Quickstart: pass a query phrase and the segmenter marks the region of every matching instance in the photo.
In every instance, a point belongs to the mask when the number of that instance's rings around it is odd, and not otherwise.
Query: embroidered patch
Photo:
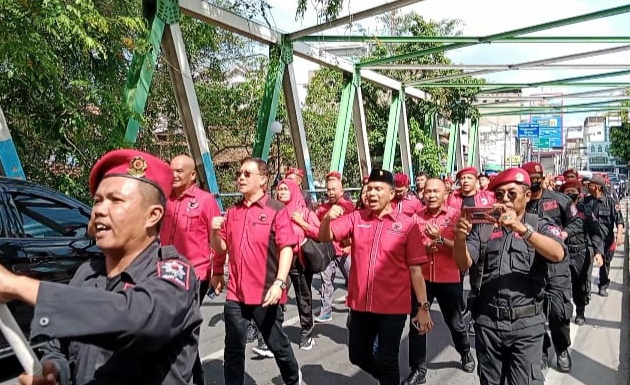
[[[547,201],[543,202],[543,209],[546,211],[552,210],[558,208],[558,203],[555,201]]]
[[[488,200],[485,198],[481,198],[481,202],[483,205],[487,205],[488,204]]]
[[[142,157],[140,156],[136,156],[130,161],[130,165],[128,170],[128,174],[132,176],[140,178],[144,177],[145,173],[145,172],[148,167],[146,160]]]
[[[618,211],[620,211],[620,205],[618,204],[615,205],[615,210]]]
[[[403,226],[402,225],[402,224],[398,222],[396,222],[392,223],[392,226],[391,226],[393,230],[397,231],[401,231]]]
[[[124,283],[123,287],[123,291],[127,290],[128,289],[132,288],[136,285],[135,284],[129,283]]]
[[[261,222],[265,222],[268,218],[268,217],[265,213],[261,213],[263,214],[260,214],[258,218]]]
[[[571,216],[573,217],[577,215],[578,213],[577,209],[573,203],[571,206]]]
[[[516,182],[523,183],[525,180],[525,178],[523,174],[519,172],[515,174],[514,178]]]
[[[176,260],[170,260],[158,262],[157,269],[158,277],[175,283],[187,290],[189,289],[189,281],[190,265],[183,262],[175,259]]]
[[[501,231],[496,231],[491,234],[490,240],[501,238],[503,236],[503,232]]]
[[[561,231],[558,227],[554,226],[548,226],[548,232],[552,235],[556,237],[561,238]]]
[[[542,171],[542,169],[540,165],[536,164],[535,166],[535,170],[537,173],[541,173]]]
[[[198,207],[199,207],[199,203],[197,199],[193,199],[188,202],[188,208],[190,209],[194,209]]]

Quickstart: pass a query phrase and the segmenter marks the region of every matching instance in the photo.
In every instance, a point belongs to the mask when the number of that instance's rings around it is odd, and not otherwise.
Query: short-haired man
[[[424,186],[429,177],[429,175],[425,172],[421,171],[416,174],[415,181],[415,189],[417,198],[421,201],[423,200],[423,194]]]
[[[191,384],[193,364],[198,350],[199,327],[201,320],[196,276],[189,262],[178,254],[173,247],[160,247],[158,243],[159,227],[163,216],[166,197],[171,193],[172,177],[168,164],[149,154],[137,150],[126,149],[109,152],[98,160],[90,173],[89,188],[94,201],[88,230],[105,256],[85,262],[77,271],[68,286],[11,274],[0,266],[0,302],[15,299],[36,306],[31,331],[31,338],[49,340],[43,350],[43,376],[20,375],[20,384],[110,384],[117,383],[150,384]]]
[[[386,170],[372,169],[367,187],[368,208],[344,215],[342,207],[334,206],[327,212],[322,221],[319,234],[322,241],[339,240],[349,237],[353,240],[352,256],[353,262],[347,304],[351,311],[349,325],[349,353],[350,361],[377,379],[381,385],[400,385],[400,373],[398,359],[400,340],[406,319],[411,310],[410,302],[412,285],[416,296],[422,304],[421,309],[414,317],[418,332],[425,333],[431,329],[432,325],[427,304],[426,289],[420,265],[426,261],[420,251],[420,232],[417,224],[408,216],[395,211],[391,204],[394,194],[394,176]],[[378,348],[374,353],[374,343],[378,337]],[[391,281],[396,276],[396,282]]]
[[[529,174],[518,167],[501,172],[491,183],[488,188],[494,192],[500,214],[495,224],[473,226],[465,216],[460,217],[455,227],[454,258],[461,271],[475,264],[482,266],[482,279],[478,282],[479,294],[472,309],[476,332],[475,345],[478,362],[478,372],[481,385],[500,385],[543,384],[544,378],[541,367],[544,326],[543,302],[547,262],[559,262],[566,256],[566,249],[560,237],[560,229],[549,220],[526,212],[526,205],[531,195]]]
[[[423,208],[422,202],[415,196],[409,194],[410,179],[406,174],[400,173],[394,174],[395,186],[395,195],[392,204],[394,205],[395,209],[400,211],[411,217]]]
[[[240,385],[244,384],[246,338],[249,321],[254,320],[268,348],[273,354],[285,385],[296,385],[301,383],[301,374],[289,340],[282,327],[284,316],[279,305],[286,302],[286,281],[293,259],[293,248],[297,243],[297,237],[293,231],[290,216],[284,205],[265,194],[263,187],[268,181],[268,171],[266,162],[257,158],[247,158],[242,161],[236,177],[239,192],[243,195],[243,199],[227,210],[224,217],[213,217],[211,241],[212,247],[224,261],[226,253],[230,254],[228,269],[230,274],[224,311],[225,330],[224,377],[225,385]]]

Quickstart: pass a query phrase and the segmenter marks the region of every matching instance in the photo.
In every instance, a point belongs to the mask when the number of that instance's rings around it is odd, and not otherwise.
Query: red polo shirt
[[[460,282],[461,276],[458,268],[452,255],[452,250],[444,246],[439,246],[437,253],[427,253],[424,245],[430,244],[431,240],[425,232],[427,223],[439,226],[441,236],[450,240],[454,240],[454,226],[459,217],[460,211],[444,204],[435,216],[429,212],[428,207],[424,209],[414,217],[419,226],[422,238],[420,245],[421,253],[424,257],[428,258],[428,263],[422,265],[423,275],[426,281],[438,283],[456,283]]]
[[[351,237],[353,246],[351,254],[352,264],[350,271],[347,305],[353,310],[383,314],[409,314],[411,310],[410,298],[412,289],[409,269],[410,265],[419,265],[426,262],[426,256],[421,253],[421,237],[418,225],[408,216],[395,211],[378,219],[369,209],[355,211],[332,221],[331,226],[335,240]]]
[[[321,221],[333,205],[338,205],[344,209],[344,215],[346,215],[354,211],[355,211],[355,205],[351,202],[342,197],[337,203],[333,204],[329,202],[323,204],[318,207],[316,213],[318,217]],[[335,249],[335,255],[340,256],[344,255],[343,248],[341,244],[344,239],[339,240],[341,241],[333,241],[333,245]]]
[[[211,194],[199,188],[193,184],[183,193],[179,197],[172,195],[168,198],[164,218],[161,225],[160,238],[162,245],[173,245],[181,255],[185,256],[194,266],[196,276],[202,281],[208,279],[208,272],[214,252],[209,245],[211,223],[213,217],[221,215],[217,202]]]
[[[404,199],[398,200],[395,197],[392,202],[394,209],[407,215],[411,217],[418,212],[423,209],[423,205],[421,201],[415,196],[408,195],[403,198]]]
[[[253,305],[263,304],[265,295],[276,279],[279,263],[279,251],[285,247],[292,247],[297,244],[297,237],[292,228],[290,216],[283,204],[264,195],[262,198],[248,207],[241,201],[227,211],[225,215],[226,219],[219,235],[227,243],[227,251],[230,257],[228,266],[230,275],[227,288],[227,300]],[[286,302],[286,290],[282,296],[281,303]],[[225,260],[225,257],[219,259]]]

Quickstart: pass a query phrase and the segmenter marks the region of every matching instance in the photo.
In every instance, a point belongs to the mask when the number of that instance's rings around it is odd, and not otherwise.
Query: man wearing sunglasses
[[[552,343],[557,353],[557,366],[559,371],[568,373],[571,369],[571,359],[568,349],[571,344],[570,333],[570,323],[573,311],[573,307],[571,299],[571,281],[570,258],[566,258],[559,263],[549,264],[547,275],[547,283],[545,301],[545,307],[547,315],[548,325],[551,338],[545,332],[545,342],[543,348],[543,359],[541,364],[544,370],[550,365],[547,352]],[[541,185],[544,177],[544,169],[540,163],[530,162],[522,165],[523,169],[527,171],[532,182],[531,191],[531,198],[527,206],[527,212],[533,214],[551,219],[561,230],[562,239],[575,238],[580,236],[584,230],[582,222],[578,220],[577,209],[569,197],[557,192],[543,189]]]
[[[512,168],[501,173],[489,184],[489,190],[494,191],[497,202],[498,218],[494,223],[474,225],[463,215],[456,224],[453,256],[460,270],[463,271],[477,264],[483,269],[479,285],[479,293],[472,310],[475,322],[478,369],[481,385],[515,385],[528,384],[543,385],[544,377],[539,364],[541,360],[545,318],[543,312],[545,277],[548,263],[562,261],[567,251],[562,241],[559,228],[548,219],[525,213],[526,205],[531,196],[529,175],[522,168]]]

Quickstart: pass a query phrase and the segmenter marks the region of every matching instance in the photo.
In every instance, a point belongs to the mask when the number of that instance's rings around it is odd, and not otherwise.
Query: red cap
[[[519,168],[512,168],[504,171],[500,173],[490,182],[488,186],[488,190],[494,191],[498,187],[505,184],[514,182],[529,186],[531,185],[531,181],[528,173],[525,169]]]
[[[560,188],[560,189],[563,193],[567,188],[574,188],[580,191],[582,187],[580,182],[576,181],[566,181]]]
[[[409,178],[406,174],[402,173],[398,173],[394,175],[395,187],[405,187],[409,186],[410,182]]]
[[[557,181],[564,181],[565,179],[565,177],[561,175],[558,176],[554,179]]]
[[[286,171],[285,175],[285,179],[289,177],[291,175],[296,175],[302,178],[304,177],[304,171],[300,169],[292,167],[291,167]]]
[[[326,176],[326,180],[328,180],[334,178],[341,180],[342,176],[342,174],[338,171],[330,171]]]
[[[476,178],[479,173],[478,170],[474,167],[467,167],[457,172],[456,177],[456,179],[460,179],[463,175],[467,174],[471,174],[475,176]]]
[[[568,175],[573,175],[578,176],[579,174],[573,169],[568,169],[564,171],[562,175],[565,177]]]
[[[132,149],[120,149],[111,151],[102,156],[96,163],[92,169],[89,179],[89,189],[93,197],[102,179],[114,176],[127,177],[148,183],[155,187],[167,197],[171,194],[173,179],[173,174],[168,164],[162,160],[150,154],[140,151]]]
[[[529,163],[525,163],[522,165],[522,169],[526,171],[529,175],[538,173],[542,175],[544,173],[544,169],[540,163],[536,162],[527,162]]]
[[[454,180],[452,178],[448,177],[444,179],[445,184],[447,182],[453,184],[454,182]]]

